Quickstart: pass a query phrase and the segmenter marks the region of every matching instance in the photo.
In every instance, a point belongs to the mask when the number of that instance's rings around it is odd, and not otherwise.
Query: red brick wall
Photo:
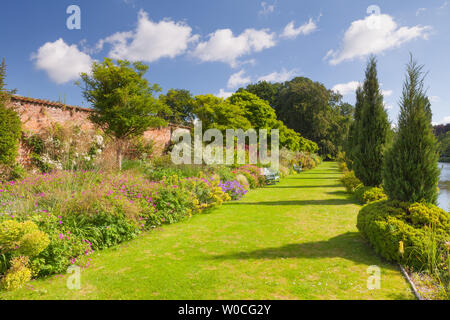
[[[85,131],[94,131],[95,127],[88,119],[90,111],[89,109],[71,106],[67,106],[60,103],[16,96],[11,100],[11,107],[15,109],[19,114],[23,125],[23,130],[29,132],[38,133],[53,123],[58,123],[62,125],[77,125]],[[155,154],[161,154],[165,147],[170,142],[171,134],[171,127],[169,127],[150,130],[144,133],[144,138],[153,140],[155,144]],[[19,151],[21,163],[26,164],[28,158],[25,150],[22,147]]]

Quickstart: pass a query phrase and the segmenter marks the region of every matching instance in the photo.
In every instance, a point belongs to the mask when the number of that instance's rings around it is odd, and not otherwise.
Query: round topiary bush
[[[358,215],[357,226],[362,235],[368,240],[377,252],[387,260],[401,263],[409,266],[417,270],[430,269],[440,264],[444,264],[448,258],[448,244],[450,240],[450,214],[443,210],[431,204],[417,203],[412,204],[396,201],[377,201],[363,207]]]

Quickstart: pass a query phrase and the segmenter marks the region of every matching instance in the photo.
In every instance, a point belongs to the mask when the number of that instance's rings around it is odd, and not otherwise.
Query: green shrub
[[[420,271],[429,268],[431,256],[430,251],[434,243],[436,249],[433,258],[439,266],[445,263],[447,251],[446,244],[450,239],[450,218],[449,213],[433,205],[418,203],[411,204],[395,201],[378,201],[367,205],[362,208],[358,215],[357,226],[362,235],[371,243],[377,253],[389,261],[398,262],[409,266]],[[433,243],[429,242],[432,235]]]
[[[13,110],[4,106],[4,102],[0,100],[0,164],[8,165],[12,165],[15,163],[18,152],[19,142],[21,135],[21,123],[19,115]]]
[[[343,176],[340,179],[341,183],[343,184],[346,189],[348,193],[354,193],[357,187],[361,185],[362,184],[360,180],[356,177],[354,172],[352,171],[347,171],[349,172],[345,172]]]
[[[378,187],[366,187],[361,184],[355,189],[354,194],[355,198],[357,199],[359,203],[364,204],[370,203],[376,201],[383,200],[387,200],[387,195],[385,194],[383,189]]]
[[[27,257],[19,256],[21,257],[15,257],[11,262],[11,267],[2,279],[0,283],[1,287],[7,290],[12,291],[20,288],[27,282],[31,279],[32,273],[28,266],[29,261]]]

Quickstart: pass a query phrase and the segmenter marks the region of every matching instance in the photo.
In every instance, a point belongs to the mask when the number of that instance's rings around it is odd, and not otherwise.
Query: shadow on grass
[[[299,200],[277,201],[270,201],[248,202],[231,202],[224,204],[232,206],[237,205],[251,205],[272,206],[301,206],[310,205],[315,206],[334,205],[334,206],[338,205],[342,205],[355,204],[351,199],[322,199],[320,200]]]
[[[333,191],[331,192],[327,192],[327,194],[333,195],[346,196],[344,197],[349,197],[353,196],[345,191]]]
[[[291,177],[288,179],[299,180],[338,180],[339,178],[339,176],[333,177],[325,177],[321,178],[311,177],[307,175],[300,175],[292,177]]]
[[[298,186],[275,186],[277,185],[268,186],[268,188],[272,188],[277,189],[277,188],[284,189],[295,189],[299,188],[299,189],[318,188],[333,188],[342,187],[342,185],[338,184],[334,184],[336,185],[318,185],[310,186],[312,185],[302,186],[304,185]]]
[[[374,252],[362,238],[358,232],[348,232],[325,241],[321,241],[290,244],[279,247],[269,248],[251,251],[220,255],[209,257],[209,259],[220,260],[243,260],[258,259],[267,260],[293,258],[305,258],[309,259],[330,258],[338,257],[361,264],[372,265],[380,264],[380,258],[376,256]],[[383,266],[391,270],[395,269],[395,266],[383,262]]]

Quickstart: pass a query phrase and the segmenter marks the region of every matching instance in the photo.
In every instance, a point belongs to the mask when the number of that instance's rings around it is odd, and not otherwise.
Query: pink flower
[[[64,237],[64,235],[63,234],[59,234],[59,238],[62,240]]]

